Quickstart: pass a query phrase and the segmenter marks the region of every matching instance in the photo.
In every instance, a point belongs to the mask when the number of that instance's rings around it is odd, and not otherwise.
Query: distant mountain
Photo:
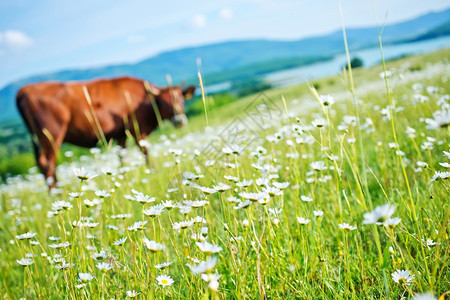
[[[197,66],[196,61],[199,56],[202,60],[202,73],[209,84],[221,81],[241,79],[244,72],[248,76],[256,76],[282,68],[289,68],[329,58],[344,51],[343,35],[341,31],[336,31],[330,34],[290,41],[258,40],[231,41],[164,52],[134,64],[121,64],[89,69],[67,70],[46,74],[42,74],[30,77],[11,83],[0,90],[0,122],[17,118],[18,114],[15,107],[15,95],[20,87],[29,83],[50,80],[85,80],[100,77],[111,77],[127,75],[143,78],[159,85],[165,85],[165,74],[170,74],[175,82],[185,81],[196,82]],[[436,36],[437,32],[448,34],[448,23],[450,19],[450,9],[439,12],[432,12],[408,21],[386,26],[382,30],[382,36],[384,43],[392,43]],[[378,29],[374,27],[366,28],[346,28],[349,50],[355,50],[378,45]]]
[[[445,36],[450,35],[450,21],[448,21],[448,22],[438,27],[423,34],[408,40],[408,42],[413,42],[431,39]]]

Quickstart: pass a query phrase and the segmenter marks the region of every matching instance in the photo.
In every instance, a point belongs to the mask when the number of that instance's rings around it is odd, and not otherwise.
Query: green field
[[[270,90],[221,105],[208,104],[208,119],[202,113],[191,117],[187,127],[177,131],[168,124],[149,137],[150,167],[132,143],[127,150],[100,148],[61,160],[58,172],[60,186],[49,194],[41,175],[33,168],[29,174],[10,178],[0,188],[0,266],[0,294],[6,299],[121,299],[134,296],[145,299],[412,299],[416,294],[429,292],[438,297],[450,290],[449,216],[450,100],[450,48],[433,53],[386,62],[387,80],[379,74],[384,72],[382,66],[354,71],[296,86]]]

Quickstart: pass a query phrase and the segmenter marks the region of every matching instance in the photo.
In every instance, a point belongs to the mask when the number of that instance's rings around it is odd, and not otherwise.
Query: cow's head
[[[187,118],[185,114],[185,109],[184,102],[192,98],[194,94],[196,88],[195,86],[191,86],[184,88],[184,90],[182,86],[171,86],[162,88],[158,88],[153,85],[149,91],[154,96],[158,106],[162,119],[168,119],[172,121],[173,125],[177,127],[181,127],[187,124]]]

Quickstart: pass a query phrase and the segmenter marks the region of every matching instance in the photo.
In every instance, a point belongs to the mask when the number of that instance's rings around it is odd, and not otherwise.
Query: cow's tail
[[[16,105],[19,112],[30,134],[33,148],[36,159],[37,159],[40,153],[41,148],[36,134],[35,127],[36,127],[34,122],[33,117],[28,107],[25,106],[25,102],[27,101],[27,95],[21,90],[20,89],[16,96]]]

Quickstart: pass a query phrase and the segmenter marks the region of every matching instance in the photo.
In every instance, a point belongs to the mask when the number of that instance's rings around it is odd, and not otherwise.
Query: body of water
[[[288,86],[323,77],[333,75],[341,71],[343,66],[347,63],[346,53],[336,56],[331,60],[327,61],[285,70],[277,71],[266,75],[264,79],[268,82],[277,87]],[[425,53],[435,51],[443,48],[450,47],[450,36],[430,40],[392,45],[383,46],[383,51],[385,60],[396,58],[406,55]],[[351,58],[358,57],[363,61],[365,67],[369,67],[381,63],[381,56],[379,47],[374,47],[361,50],[351,51],[350,54]]]

